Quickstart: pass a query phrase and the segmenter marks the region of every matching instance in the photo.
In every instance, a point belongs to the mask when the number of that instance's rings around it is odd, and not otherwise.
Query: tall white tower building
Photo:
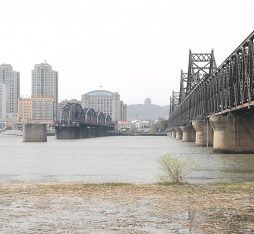
[[[55,122],[57,119],[57,113],[58,93],[58,72],[53,70],[51,65],[47,63],[42,63],[40,64],[36,64],[34,68],[34,70],[32,70],[32,98],[42,97],[49,98],[54,98],[54,102],[53,119]]]
[[[6,113],[17,113],[18,111],[18,100],[20,96],[20,76],[19,72],[13,71],[13,67],[9,64],[3,64],[1,65],[0,66],[0,83],[5,84],[6,88]]]
[[[5,122],[6,118],[6,85],[2,83],[0,83],[0,122]],[[0,128],[1,130],[1,126]]]

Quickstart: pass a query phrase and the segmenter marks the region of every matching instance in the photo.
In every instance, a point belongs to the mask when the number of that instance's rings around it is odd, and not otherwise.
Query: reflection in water
[[[190,159],[200,165],[185,179],[189,182],[194,183],[204,183],[220,181],[254,181],[254,155],[228,155],[212,154],[212,148],[201,147],[197,147],[192,143],[185,143],[166,137],[143,137],[137,136],[93,138],[89,139],[73,140],[57,140],[53,137],[48,137],[48,143],[23,143],[21,137],[0,136],[0,181],[58,181],[109,182],[153,183],[158,181],[160,171],[158,161],[159,157],[166,153],[175,154],[177,157]]]

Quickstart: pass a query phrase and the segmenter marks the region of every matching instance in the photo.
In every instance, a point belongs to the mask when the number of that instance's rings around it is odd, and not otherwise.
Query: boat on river
[[[7,131],[2,131],[4,132],[0,133],[0,135],[7,136],[22,136],[23,134],[23,132],[19,130],[5,130]]]

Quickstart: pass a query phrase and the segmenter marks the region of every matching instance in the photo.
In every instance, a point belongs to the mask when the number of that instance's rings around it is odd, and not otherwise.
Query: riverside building
[[[32,110],[32,122],[39,123],[44,123],[50,125],[54,123],[55,99],[52,97],[33,97],[31,98]]]
[[[53,121],[57,121],[57,114],[58,92],[58,72],[54,70],[53,70],[51,65],[45,62],[46,63],[37,64],[34,66],[34,70],[32,70],[32,98],[35,98],[33,106],[35,105],[37,113],[39,110],[37,109],[41,106],[42,107],[46,105],[45,102],[47,102],[49,106],[51,104],[49,104],[53,99],[53,110],[52,115],[54,115],[48,119],[53,119]],[[33,112],[33,120],[37,114]],[[39,98],[43,98],[41,100],[37,99]],[[50,101],[46,101],[44,100],[49,100],[50,97]],[[34,112],[34,107],[33,110]],[[47,114],[48,115],[49,111]]]
[[[24,124],[29,122],[36,123],[44,123],[48,125],[52,125],[54,121],[53,119],[54,105],[54,98],[52,97],[35,97],[35,96],[31,98],[20,98],[19,101],[18,110],[18,114],[19,122]]]
[[[20,98],[18,104],[18,112],[19,122],[24,123],[22,124],[27,123],[32,121],[32,99],[30,98]]]
[[[120,103],[120,112],[121,116],[120,120],[123,121],[127,121],[127,104],[124,104],[122,100]]]
[[[1,84],[5,84],[6,94],[6,113],[17,113],[18,111],[18,99],[20,96],[20,73],[13,70],[13,67],[9,64],[3,64],[1,65],[0,66],[0,82]]]
[[[85,108],[92,108],[96,111],[99,112],[99,111],[110,115],[112,119],[112,121],[116,122],[122,119],[121,109],[121,105],[126,105],[120,102],[120,95],[116,92],[114,93],[109,91],[103,90],[95,90],[82,95],[82,107]]]
[[[5,127],[6,115],[6,85],[2,83],[0,83],[0,130],[4,128]]]

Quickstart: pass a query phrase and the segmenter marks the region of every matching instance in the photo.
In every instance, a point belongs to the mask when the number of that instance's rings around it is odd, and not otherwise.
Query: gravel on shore
[[[228,184],[206,185],[162,185],[158,184],[152,185],[115,184],[113,183],[101,184],[54,183],[1,183],[0,188],[0,233],[157,233],[254,233],[254,184]]]

